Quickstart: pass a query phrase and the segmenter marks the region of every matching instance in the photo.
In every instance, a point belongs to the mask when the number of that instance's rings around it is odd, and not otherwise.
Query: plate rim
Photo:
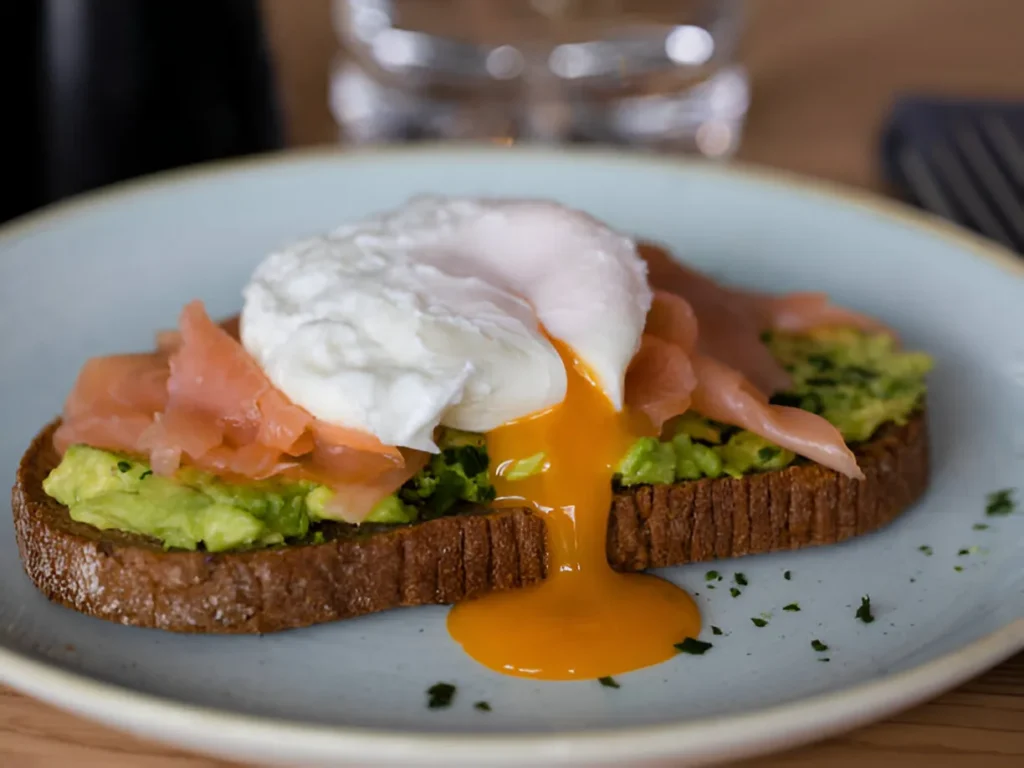
[[[5,648],[0,648],[0,681],[52,705],[145,737],[225,756],[260,761],[302,760],[322,762],[340,758],[400,764],[475,764],[483,753],[507,766],[539,759],[554,763],[616,764],[629,759],[652,759],[684,755],[692,763],[742,758],[808,743],[882,718],[952,688],[1024,649],[1024,617],[928,662],[873,681],[748,712],[655,725],[555,732],[519,732],[508,734],[453,734],[304,723],[193,705],[109,684]],[[863,210],[949,242],[1013,274],[1024,277],[1024,261],[994,243],[932,215],[843,184],[749,163],[728,163],[601,148],[496,147],[487,145],[431,143],[363,148],[315,147],[188,166],[118,183],[47,206],[0,225],[0,246],[9,244],[33,229],[140,192],[190,184],[207,178],[318,159],[340,161],[431,155],[496,158],[509,153],[586,163],[622,163],[664,169],[667,165],[684,173],[691,169],[777,186],[811,199],[826,199]]]

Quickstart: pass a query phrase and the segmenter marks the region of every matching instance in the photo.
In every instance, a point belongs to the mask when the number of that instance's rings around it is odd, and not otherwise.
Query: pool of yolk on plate
[[[650,575],[617,573],[608,564],[605,552],[614,467],[641,431],[625,411],[618,413],[572,352],[555,343],[566,365],[568,384],[565,400],[551,409],[504,425],[488,434],[487,439],[499,506],[531,506],[544,516],[547,532],[548,576],[541,584],[523,589],[493,593],[456,605],[449,614],[448,631],[470,656],[487,667],[505,674],[551,680],[590,679],[627,672],[662,662],[677,654],[674,644],[700,633],[700,614],[690,595],[671,583]],[[548,469],[513,483],[502,476],[501,468],[513,460],[532,456],[543,450]]]

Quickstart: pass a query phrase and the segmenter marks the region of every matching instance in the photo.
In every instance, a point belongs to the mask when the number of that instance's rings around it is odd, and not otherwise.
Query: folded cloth
[[[897,101],[886,122],[881,139],[881,161],[886,180],[908,202],[977,232],[1024,255],[1024,103],[908,97]]]

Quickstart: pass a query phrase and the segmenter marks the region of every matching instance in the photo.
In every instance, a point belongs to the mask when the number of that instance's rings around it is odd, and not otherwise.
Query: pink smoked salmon
[[[841,325],[869,330],[886,330],[877,321],[830,304],[824,294],[797,294],[775,297],[726,289],[700,273],[683,267],[657,246],[642,244],[639,249],[649,266],[649,281],[655,292],[640,348],[630,365],[626,380],[627,406],[647,416],[658,433],[664,422],[690,408],[705,417],[748,430],[805,457],[852,477],[864,477],[838,430],[822,417],[799,409],[769,404],[768,394],[789,385],[789,378],[760,338],[768,330],[799,332],[830,325]]]
[[[62,423],[54,439],[60,452],[76,443],[148,457],[156,474],[171,475],[184,463],[226,478],[259,480],[275,476],[311,480],[331,486],[337,492],[328,509],[335,517],[356,523],[380,500],[397,489],[425,464],[428,455],[384,445],[368,433],[318,421],[275,388],[238,340],[237,317],[216,325],[198,300],[183,308],[178,331],[160,332],[155,353],[94,358],[86,363],[65,405]]]
[[[678,263],[660,246],[640,242],[638,249],[648,266],[650,287],[675,294],[690,304],[700,328],[698,351],[712,356],[742,373],[762,391],[769,395],[790,387],[790,378],[761,341],[761,333],[771,330],[801,332],[825,326],[844,326],[870,331],[890,332],[886,327],[873,318],[830,304],[827,295],[820,293],[798,293],[776,296],[725,288],[704,275]]]

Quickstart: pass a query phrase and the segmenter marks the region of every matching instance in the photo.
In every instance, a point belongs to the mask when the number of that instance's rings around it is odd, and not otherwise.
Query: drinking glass
[[[695,152],[714,157],[730,156],[738,145],[750,95],[746,73],[734,58],[741,25],[742,0],[334,0],[334,22],[343,50],[332,70],[331,107],[345,141],[354,143],[449,139],[548,142],[604,142]]]

